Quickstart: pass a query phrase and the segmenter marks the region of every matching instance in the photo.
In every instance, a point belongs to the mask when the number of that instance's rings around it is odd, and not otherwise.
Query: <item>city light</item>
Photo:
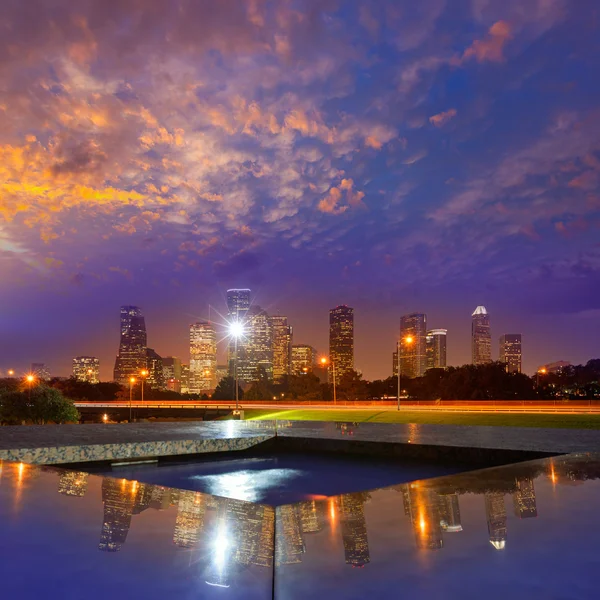
[[[33,383],[35,380],[35,376],[32,374],[28,374],[26,377],[26,381],[29,383]]]
[[[130,377],[130,379],[129,380],[131,384],[134,384],[136,381],[135,377]]]
[[[406,344],[412,344],[414,340],[415,339],[411,336],[407,336],[404,340]]]
[[[108,414],[104,413],[102,419],[104,423],[107,423],[108,421]]]
[[[8,376],[10,377],[14,376],[15,372],[13,369],[9,369],[8,372]]]
[[[147,377],[149,375],[149,371],[145,369],[143,369],[140,373],[141,376],[143,377]]]
[[[242,322],[238,320],[230,322],[228,327],[229,335],[234,338],[241,338],[244,334],[244,326]]]
[[[321,357],[320,362],[322,365],[326,365],[328,361],[329,360],[325,357]]]

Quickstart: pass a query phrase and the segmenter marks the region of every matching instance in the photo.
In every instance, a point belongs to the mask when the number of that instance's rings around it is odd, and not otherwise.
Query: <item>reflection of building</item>
[[[207,393],[216,388],[216,375],[217,349],[216,332],[213,324],[208,321],[200,321],[190,325],[190,360],[189,371],[190,375],[189,388],[189,393],[198,394]]]
[[[238,342],[239,363],[238,368],[238,377],[248,383],[258,381],[265,378],[269,380],[273,380],[273,337],[271,320],[266,312],[259,305],[253,305],[247,310],[246,317],[245,336],[242,343]]]
[[[147,348],[146,355],[146,367],[148,371],[148,375],[146,379],[146,384],[150,387],[156,389],[161,389],[164,387],[163,364],[163,358],[151,348]]]
[[[285,505],[277,508],[276,517],[276,528],[277,534],[275,542],[275,555],[276,565],[301,563],[301,555],[305,552],[305,548],[296,506],[292,505]]]
[[[273,378],[274,382],[278,383],[282,381],[284,377],[290,374],[291,366],[292,328],[288,325],[287,316],[271,316],[273,360]]]
[[[134,507],[135,495],[131,490],[132,481],[113,479],[107,477],[102,480],[102,498],[104,506],[104,517],[99,546],[99,550],[110,552],[119,552],[126,540],[129,530]]]
[[[172,500],[172,493],[176,490],[174,490],[160,486],[152,486],[150,502],[149,507],[156,510],[164,510],[168,509],[171,504]]]
[[[427,369],[436,368],[446,368],[447,364],[447,329],[432,329],[427,332],[426,337],[426,355]]]
[[[475,365],[481,365],[491,362],[491,337],[490,318],[485,306],[478,306],[472,315],[472,363]]]
[[[350,371],[354,370],[354,309],[345,305],[342,305],[330,310],[329,348],[331,368],[335,368],[336,379],[339,381],[344,374]]]
[[[505,548],[507,536],[507,520],[506,511],[503,493],[486,493],[484,497],[487,522],[490,542],[496,549],[500,550]]]
[[[146,355],[147,341],[145,320],[139,308],[135,306],[122,306],[120,312],[120,327],[121,329],[119,351],[116,359],[114,373],[114,380],[122,384],[128,385],[129,378],[132,376],[139,377],[140,372],[146,368]]]
[[[46,380],[50,379],[50,372],[48,367],[43,363],[32,363],[30,373],[35,376],[39,380]]]
[[[74,358],[73,359],[73,366],[72,373],[73,377],[79,381],[95,384],[99,383],[99,359],[95,357],[85,356],[79,356]]]
[[[163,365],[163,371],[164,387],[168,390],[177,392],[181,392],[181,360],[176,357],[163,357],[162,361]]]
[[[271,567],[273,562],[273,556],[275,512],[273,507],[230,499],[227,503],[228,507],[228,526],[234,547],[233,557],[240,565],[254,565],[266,567]]]
[[[355,493],[340,495],[337,500],[345,555],[345,562],[355,567],[361,567],[370,562],[370,558],[366,522],[364,512],[364,505],[370,497],[368,493]]]
[[[228,322],[233,322],[238,321],[242,323],[246,326],[246,322],[247,312],[250,307],[251,301],[251,289],[228,289],[227,294]],[[228,348],[228,367],[230,376],[234,377],[234,368],[235,340],[230,338]],[[238,361],[240,360],[245,341],[244,336],[237,340],[238,356]]]
[[[400,326],[400,365],[401,375],[412,378],[417,377],[421,377],[425,372],[427,368],[426,339],[426,334],[427,330],[426,325],[427,320],[425,314],[414,313],[401,317]]]
[[[505,364],[508,373],[520,373],[522,369],[522,338],[521,334],[506,334],[501,336],[499,342],[499,360]]]
[[[325,523],[326,503],[322,501],[311,500],[298,503],[298,509],[302,533],[315,533],[321,531]]]
[[[440,502],[438,494],[433,490],[420,487],[420,484],[411,484],[409,488],[408,498],[405,499],[405,513],[407,500],[417,547],[421,549],[434,550],[442,549],[443,545],[440,506]]]
[[[58,489],[58,493],[71,496],[83,497],[87,490],[89,473],[69,471],[61,474],[59,478]]]
[[[217,514],[215,519],[212,524],[211,531],[208,537],[211,546],[210,561],[206,574],[206,583],[211,586],[222,587],[229,587],[233,568],[233,560],[234,542],[228,518],[228,509],[229,499],[217,499]]]
[[[438,495],[440,516],[440,523],[444,532],[460,532],[462,529],[458,493],[452,494],[442,494]]]
[[[291,349],[291,373],[294,375],[300,375],[306,372],[313,370],[316,362],[316,350],[312,347],[308,345],[293,345]]]
[[[205,495],[195,492],[182,490],[179,497],[178,508],[173,539],[174,544],[180,547],[187,548],[193,548],[198,541],[204,524],[205,504]]]
[[[513,495],[513,499],[515,515],[521,518],[530,518],[537,517],[537,511],[536,498],[533,479],[526,477],[524,478],[517,478],[516,483],[516,490]]]

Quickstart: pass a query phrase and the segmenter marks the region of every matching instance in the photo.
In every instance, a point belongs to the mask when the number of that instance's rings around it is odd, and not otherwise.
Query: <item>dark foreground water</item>
[[[162,463],[145,465],[116,467],[101,472],[102,474],[152,484],[191,490],[229,498],[278,505],[292,503],[315,498],[378,488],[415,480],[456,473],[467,469],[461,466],[449,466],[417,461],[396,461],[340,455],[323,455],[282,454],[231,459],[223,459],[177,463]]]

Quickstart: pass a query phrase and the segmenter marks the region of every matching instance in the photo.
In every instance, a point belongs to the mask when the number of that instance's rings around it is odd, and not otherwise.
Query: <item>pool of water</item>
[[[274,505],[288,504],[310,499],[379,488],[415,480],[455,473],[467,470],[464,466],[451,466],[419,461],[382,459],[330,454],[283,454],[248,456],[234,459],[226,458],[207,461],[198,460],[179,463],[170,462],[114,467],[97,472],[104,475],[139,481],[145,483],[196,491],[219,496]]]

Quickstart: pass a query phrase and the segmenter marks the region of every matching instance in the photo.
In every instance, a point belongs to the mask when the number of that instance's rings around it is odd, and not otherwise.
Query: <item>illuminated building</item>
[[[36,379],[42,381],[50,379],[50,372],[47,366],[43,363],[32,363],[31,366],[30,373],[34,375]]]
[[[405,513],[408,506],[417,548],[428,550],[440,550],[443,546],[442,531],[439,494],[434,490],[423,488],[418,484],[411,484],[408,488],[408,496],[405,500]]]
[[[245,335],[242,346],[238,345],[238,378],[247,383],[259,381],[261,379],[273,380],[273,336],[271,320],[266,312],[259,305],[253,305],[247,310],[246,317]]]
[[[273,379],[275,383],[279,383],[283,381],[284,377],[290,374],[291,364],[292,329],[288,324],[287,316],[271,316],[273,360]]]
[[[354,309],[345,305],[342,305],[330,310],[329,346],[330,368],[331,370],[335,369],[335,375],[338,382],[345,373],[354,370]]]
[[[60,474],[58,488],[58,493],[69,496],[83,497],[87,491],[89,474],[85,472],[68,471]]]
[[[104,507],[104,515],[99,547],[99,551],[114,552],[120,551],[127,537],[131,523],[135,498],[131,493],[130,486],[132,482],[105,477],[102,481],[102,499]]]
[[[462,527],[459,504],[459,497],[457,493],[451,494],[439,494],[438,497],[439,502],[440,522],[443,531],[451,533],[462,531]]]
[[[436,368],[446,368],[447,364],[447,329],[433,329],[426,332],[426,363],[427,369]]]
[[[181,391],[181,360],[176,357],[165,357],[162,359],[163,369],[163,380],[165,389],[172,391],[179,392]]]
[[[190,375],[190,368],[188,364],[181,363],[181,374],[180,393],[185,394],[189,393]]]
[[[413,378],[423,376],[427,368],[426,335],[427,331],[426,322],[427,324],[426,314],[414,313],[402,316],[400,322],[400,363],[401,375],[406,377]]]
[[[147,348],[146,353],[146,368],[148,372],[148,375],[146,379],[146,385],[155,389],[164,389],[163,361],[162,357],[151,348]]]
[[[199,539],[204,524],[205,506],[205,495],[195,492],[182,490],[179,497],[177,514],[173,538],[174,545],[184,548],[191,548],[195,546]]]
[[[550,374],[560,374],[566,369],[572,366],[570,362],[566,361],[555,361],[557,362],[550,363],[542,366],[538,368],[538,372],[542,372]]]
[[[294,505],[285,505],[277,508],[276,517],[276,528],[277,534],[275,542],[275,560],[277,566],[284,564],[296,564],[301,562],[301,558],[305,551],[305,548],[296,506]]]
[[[320,508],[319,503],[326,510],[325,503],[312,500],[313,501],[302,501],[297,505],[298,509],[302,533],[315,533],[321,531],[324,525],[324,517],[323,510],[319,510]]]
[[[343,494],[337,498],[340,521],[346,563],[355,567],[361,567],[370,562],[370,557],[368,540],[367,535],[367,527],[364,512],[364,506],[366,502],[370,497],[368,493],[364,493]]]
[[[99,383],[99,358],[88,356],[79,356],[74,358],[73,359],[72,376],[79,381],[95,384]]]
[[[174,490],[160,486],[151,486],[151,495],[150,500],[149,507],[156,510],[164,510],[168,509],[171,504],[172,496]]]
[[[315,349],[308,345],[293,345],[291,349],[291,374],[296,375],[300,375],[306,372],[313,370],[317,359],[317,354]]]
[[[513,494],[513,500],[515,515],[522,519],[537,517],[537,511],[536,498],[533,479],[527,477],[516,479],[516,490]]]
[[[228,527],[230,538],[233,544],[233,557],[236,562],[242,565],[253,565],[265,567],[272,567],[273,561],[275,510],[269,506],[231,499],[227,501]]]
[[[200,394],[207,393],[215,389],[216,382],[217,345],[216,336],[216,332],[213,324],[207,321],[200,321],[190,325],[190,362],[189,371],[190,375],[189,388],[189,393],[194,394]]]
[[[227,294],[228,322],[240,321],[246,329],[247,313],[251,304],[251,289],[228,289]],[[234,358],[236,342],[236,339],[230,339],[228,346],[228,363],[229,375],[235,377],[234,368],[235,362]],[[237,340],[238,358],[239,362],[245,343],[245,335]]]
[[[217,386],[221,380],[227,377],[229,372],[228,369],[228,365],[217,365],[216,370],[216,378]]]
[[[114,381],[128,386],[130,377],[139,377],[140,372],[146,368],[146,360],[147,340],[145,320],[139,308],[135,306],[122,306],[120,312],[120,340],[119,351],[116,359],[114,371]]]
[[[501,550],[505,548],[507,536],[507,517],[503,493],[486,493],[484,497],[486,515],[490,542],[497,550]]]
[[[505,364],[508,373],[520,373],[522,369],[522,338],[521,334],[506,334],[501,336],[499,342],[499,360]]]
[[[472,364],[477,365],[482,365],[491,362],[491,337],[490,318],[485,306],[478,306],[472,315]]]

